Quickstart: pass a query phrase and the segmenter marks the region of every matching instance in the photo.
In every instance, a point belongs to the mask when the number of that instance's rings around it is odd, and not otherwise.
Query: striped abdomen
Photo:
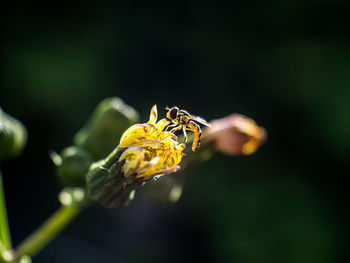
[[[192,151],[195,151],[200,145],[201,140],[202,136],[202,132],[199,125],[193,121],[190,121],[188,127],[193,131],[194,135],[194,140],[192,146]]]

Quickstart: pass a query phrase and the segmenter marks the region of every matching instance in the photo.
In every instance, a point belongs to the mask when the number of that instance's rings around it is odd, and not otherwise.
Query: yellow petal
[[[151,110],[150,115],[150,117],[148,123],[151,124],[155,124],[157,120],[157,105],[154,105]]]
[[[123,134],[120,140],[119,146],[120,148],[124,148],[134,143],[141,141],[145,139],[148,131],[146,126],[142,124],[135,124],[127,129]]]
[[[144,155],[145,157],[144,151],[143,149],[134,147],[135,148],[130,148],[125,151],[124,152],[121,156],[119,160],[120,161],[126,160],[125,161],[125,163],[123,167],[124,176],[127,177],[131,176],[133,174],[137,173],[138,170],[144,160]]]
[[[135,143],[128,145],[128,147],[151,147],[158,148],[163,146],[164,144],[164,142],[158,140],[152,139],[148,139],[150,140],[145,140],[139,141]]]

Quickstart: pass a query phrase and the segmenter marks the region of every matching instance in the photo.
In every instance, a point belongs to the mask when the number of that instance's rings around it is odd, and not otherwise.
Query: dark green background
[[[118,96],[141,112],[143,122],[147,120],[151,106],[157,103],[163,115],[165,105],[176,105],[211,120],[235,112],[252,117],[269,131],[269,141],[251,157],[230,157],[218,154],[211,161],[192,171],[185,186],[183,196],[176,205],[159,204],[140,193],[128,209],[108,210],[96,207],[85,212],[32,262],[165,262],[318,263],[348,262],[349,180],[348,167],[350,148],[350,34],[349,4],[345,1],[237,1],[227,4],[204,1],[172,1],[168,3],[101,1],[93,3],[67,1],[15,3],[1,10],[2,28],[0,106],[7,112],[23,121],[29,132],[29,142],[21,158],[2,164],[13,241],[16,245],[58,207],[57,194],[60,188],[54,175],[54,167],[47,154],[51,150],[58,151],[71,144],[73,136],[85,122],[96,104],[105,97]]]

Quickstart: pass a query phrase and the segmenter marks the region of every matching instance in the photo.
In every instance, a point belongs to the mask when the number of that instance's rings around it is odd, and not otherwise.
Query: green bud
[[[121,136],[126,129],[139,121],[139,114],[135,109],[127,105],[120,99],[116,97],[108,98],[98,104],[86,125],[75,135],[74,141],[75,145],[87,149],[93,156],[95,161],[103,158],[117,146]]]
[[[92,164],[86,177],[87,188],[90,198],[106,208],[119,208],[128,205],[133,198],[135,188],[143,184],[141,179],[137,179],[133,176],[125,178],[123,174],[122,169],[124,162],[119,162],[119,158],[125,149],[116,148],[107,158]]]
[[[26,143],[27,139],[27,132],[23,124],[18,120],[3,112],[0,107],[0,159],[8,159],[16,157],[21,153]]]
[[[85,150],[79,147],[71,146],[63,150],[59,156],[52,157],[52,158],[57,166],[57,174],[59,179],[64,186],[85,186],[85,176],[89,169],[90,164],[93,162],[91,155]]]

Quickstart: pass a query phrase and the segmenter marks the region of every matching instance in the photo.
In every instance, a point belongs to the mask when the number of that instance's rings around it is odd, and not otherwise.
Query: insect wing
[[[211,124],[210,124],[204,119],[202,117],[191,115],[191,119],[192,119],[200,124],[204,125],[208,127],[211,127]]]

